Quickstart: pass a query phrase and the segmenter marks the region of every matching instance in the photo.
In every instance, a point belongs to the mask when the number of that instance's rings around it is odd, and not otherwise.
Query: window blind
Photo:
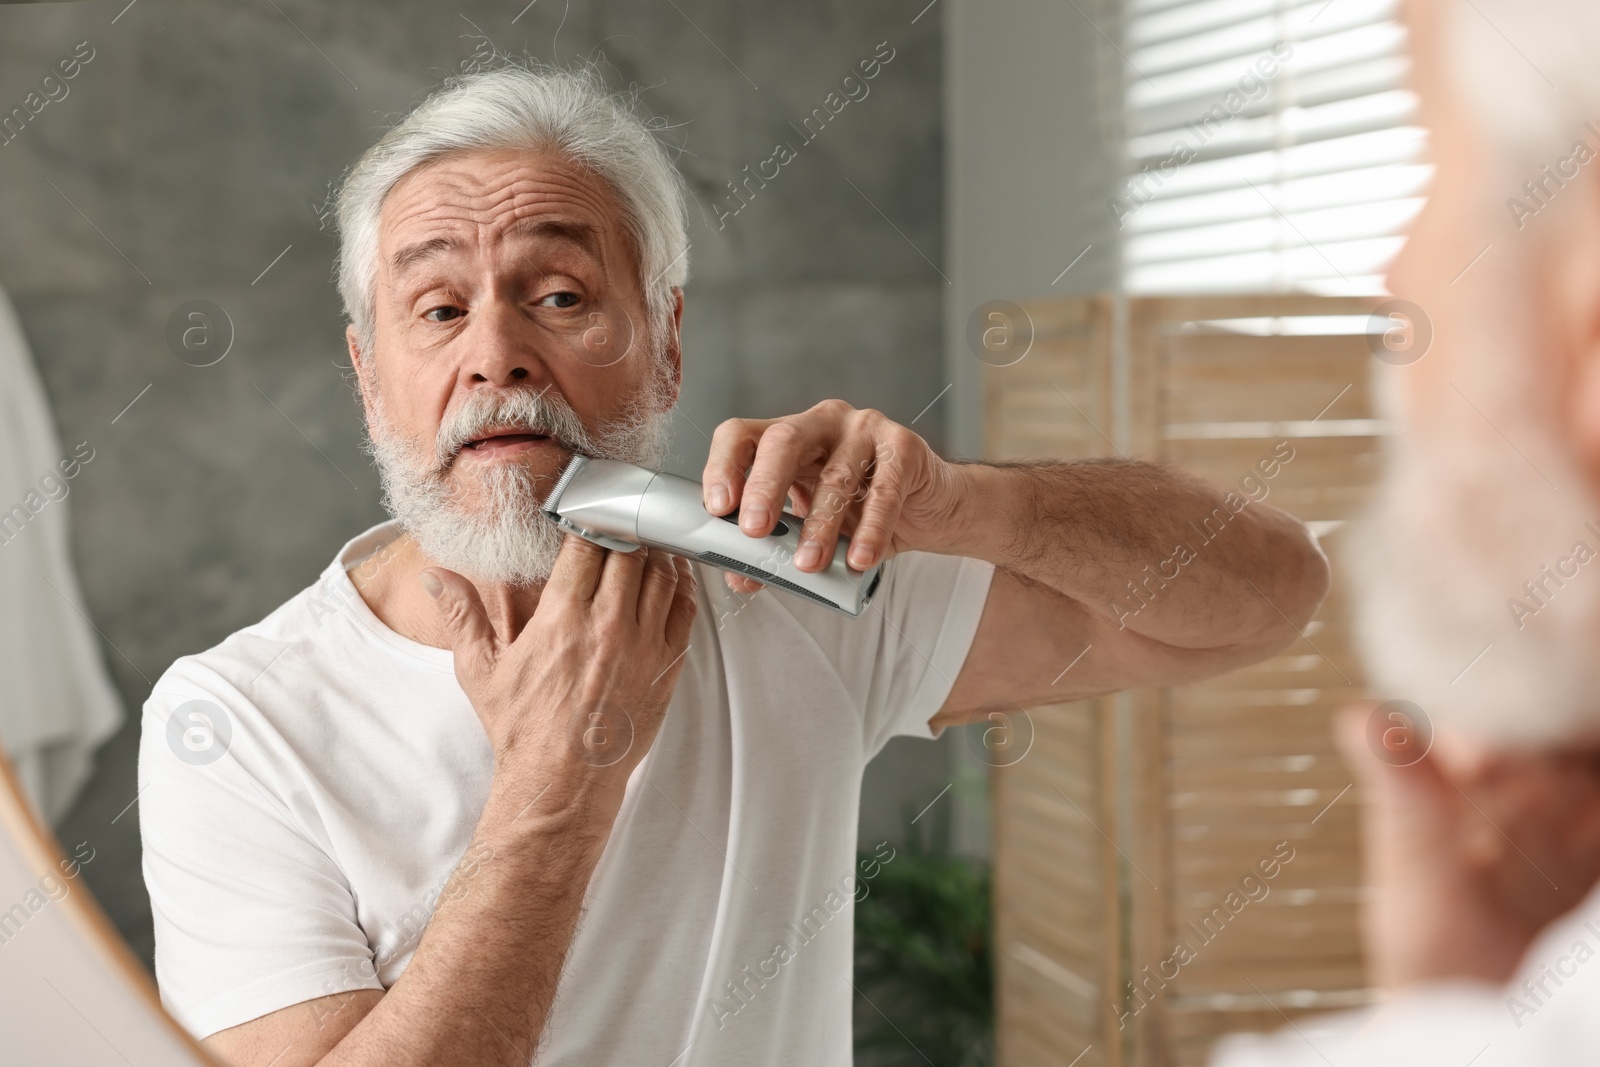
[[[1403,230],[1419,209],[1432,168],[1424,162],[1425,132],[1414,124],[1415,96],[1403,86],[1408,63],[1395,0],[1124,0],[1125,117],[1130,174],[1107,205],[1122,231],[1124,284],[1135,293],[1258,292],[1304,291],[1337,295],[1381,294],[1383,270],[1402,242]]]

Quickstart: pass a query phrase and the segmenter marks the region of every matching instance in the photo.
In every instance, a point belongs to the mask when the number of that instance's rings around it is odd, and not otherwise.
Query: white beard
[[[1580,467],[1553,427],[1556,405],[1546,361],[1529,354],[1525,338],[1538,335],[1508,312],[1487,319],[1453,369],[1452,381],[1478,410],[1448,387],[1435,399],[1441,419],[1422,434],[1405,428],[1389,444],[1385,473],[1372,506],[1353,531],[1350,563],[1356,586],[1356,639],[1372,682],[1384,697],[1411,700],[1437,723],[1507,747],[1543,747],[1600,735],[1600,558],[1578,563],[1577,542],[1600,554],[1600,508]],[[1402,369],[1378,366],[1380,406],[1397,426],[1401,416],[1392,387]],[[1563,558],[1568,576],[1547,577]]]
[[[547,434],[572,452],[659,468],[667,457],[672,415],[663,402],[668,387],[661,364],[631,412],[591,433],[562,397],[526,389],[473,393],[446,415],[432,450],[393,431],[379,394],[369,426],[367,449],[378,467],[386,508],[431,562],[481,582],[519,586],[541,585],[550,577],[565,534],[539,510],[552,485],[544,484],[520,462],[508,461],[482,465],[474,476],[455,468],[455,459],[463,444],[497,424],[523,425]],[[476,508],[463,501],[478,500]]]

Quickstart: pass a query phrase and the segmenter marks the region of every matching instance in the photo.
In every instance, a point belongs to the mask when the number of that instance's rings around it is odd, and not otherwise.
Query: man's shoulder
[[[208,649],[179,657],[163,673],[152,688],[151,698],[182,698],[204,695],[243,698],[247,703],[263,681],[286,671],[304,678],[331,645],[343,644],[361,598],[337,557],[312,582],[256,622],[235,631]]]
[[[270,664],[273,659],[312,639],[321,622],[337,613],[337,594],[325,575],[291,597],[258,621],[238,629],[210,648],[182,656],[175,660],[157,682],[155,688],[160,689],[165,683],[209,673],[213,677],[226,680],[242,678],[247,681]]]

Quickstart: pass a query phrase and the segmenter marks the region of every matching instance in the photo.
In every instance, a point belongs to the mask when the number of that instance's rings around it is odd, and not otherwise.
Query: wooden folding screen
[[[1358,1004],[1367,998],[1357,927],[1359,881],[1356,791],[1330,737],[1332,712],[1365,694],[1349,640],[1346,583],[1341,572],[1342,534],[1377,474],[1380,427],[1373,418],[1368,380],[1377,367],[1363,331],[1373,301],[1296,295],[1133,299],[1126,310],[1123,367],[1113,367],[1114,307],[1108,297],[1079,298],[1028,305],[1035,341],[1026,356],[1010,366],[986,368],[986,449],[993,459],[1074,458],[1122,454],[1173,463],[1234,489],[1252,473],[1249,492],[1312,523],[1335,566],[1335,589],[1301,638],[1272,660],[1206,682],[1032,710],[1033,748],[994,778],[999,1061],[1006,1067],[1158,1067],[1202,1064],[1213,1038],[1230,1031],[1272,1029],[1312,1011]]]
[[[1117,806],[1115,711],[1110,701],[1087,701],[1031,711],[1032,746],[1014,765],[995,771],[995,955],[997,974],[997,1041],[1000,1062],[1015,1067],[1067,1064],[1087,1049],[1077,1067],[1104,1067],[1122,1062],[1107,1040],[1107,1004],[1116,997],[1124,906],[1120,902],[1119,856],[1111,838],[1117,827],[1106,818]],[[1028,307],[1035,340],[1025,356],[1012,366],[986,368],[986,434],[990,458],[1081,458],[1100,454],[1109,447],[1094,427],[1110,428],[1111,307],[1102,299],[1075,299]]]

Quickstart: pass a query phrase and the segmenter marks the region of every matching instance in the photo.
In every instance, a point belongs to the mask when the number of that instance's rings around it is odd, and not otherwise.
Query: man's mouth
[[[523,429],[509,428],[501,430],[494,430],[465,443],[461,449],[462,453],[474,453],[482,456],[513,454],[530,450],[553,439],[548,435],[530,432]]]

